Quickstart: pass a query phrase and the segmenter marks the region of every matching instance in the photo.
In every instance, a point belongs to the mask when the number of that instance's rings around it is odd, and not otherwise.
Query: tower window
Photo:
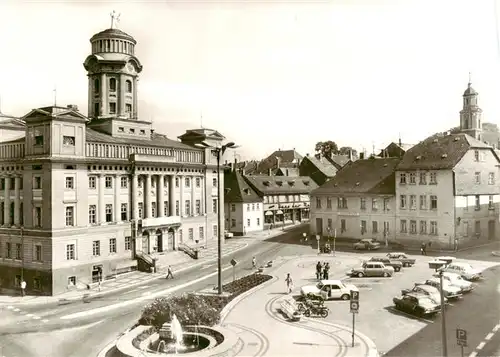
[[[95,78],[97,79],[94,79],[94,93],[99,93],[100,91],[100,83],[99,79]]]
[[[110,114],[115,114],[116,112],[116,103],[112,102],[108,103],[110,104]]]
[[[94,103],[94,116],[97,117],[99,116],[99,108],[100,106],[98,102],[96,103]]]
[[[128,103],[125,105],[125,109],[126,113],[131,114],[132,110],[132,105]]]
[[[110,78],[109,83],[109,87],[111,92],[115,92],[116,90],[116,79],[114,78]]]
[[[131,93],[132,91],[132,82],[129,80],[127,80],[126,83],[126,91],[127,93]]]

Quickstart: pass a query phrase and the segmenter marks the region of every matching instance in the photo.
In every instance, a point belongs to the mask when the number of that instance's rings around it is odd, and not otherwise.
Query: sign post
[[[320,235],[316,235],[317,244],[318,254],[320,254]]]
[[[233,258],[230,262],[233,268],[232,271],[233,269],[233,283],[235,280],[235,266],[237,265],[237,261],[234,259]]]
[[[359,291],[351,290],[350,293],[350,311],[352,314],[352,347],[356,346],[355,345],[355,317],[356,315],[359,311]]]
[[[337,229],[334,229],[334,233],[333,248],[333,254],[335,257],[336,251],[336,239]]]
[[[464,357],[464,347],[468,346],[467,345],[467,332],[465,329],[461,329],[457,328],[456,330],[457,346],[458,344],[461,348],[461,356]]]

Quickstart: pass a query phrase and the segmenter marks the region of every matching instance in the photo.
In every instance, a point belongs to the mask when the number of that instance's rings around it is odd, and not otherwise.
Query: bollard
[[[150,267],[151,273],[154,274],[155,272],[155,268],[154,267]]]

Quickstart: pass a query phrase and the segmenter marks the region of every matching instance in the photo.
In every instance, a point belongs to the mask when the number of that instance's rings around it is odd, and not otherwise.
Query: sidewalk
[[[283,278],[289,271],[296,281],[309,278],[317,257],[311,257],[280,259],[275,262],[277,267],[271,273],[277,277],[256,290],[248,296],[236,301],[223,320],[224,325],[239,335],[243,342],[243,346],[237,356],[249,356],[253,355],[266,356],[303,356],[308,355],[348,357],[378,356],[375,344],[369,338],[357,330],[355,334],[354,347],[352,347],[352,332],[351,327],[332,322],[331,319],[311,318],[302,318],[300,322],[290,322],[280,313],[280,303],[283,298],[292,296],[284,294],[285,286]]]
[[[232,240],[247,238],[257,240],[263,240],[271,238],[285,233],[291,230],[298,229],[302,227],[305,233],[309,234],[309,228],[308,226],[309,222],[305,222],[303,223],[298,223],[290,225],[284,227],[280,227],[274,228],[270,230],[268,229],[260,231],[250,232],[245,235],[246,236],[236,237],[231,238],[227,241]]]

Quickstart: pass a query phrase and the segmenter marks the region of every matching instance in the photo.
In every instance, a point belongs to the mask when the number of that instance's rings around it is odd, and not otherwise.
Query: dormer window
[[[270,184],[270,182],[268,181],[263,181],[263,185],[265,186],[269,186]]]
[[[250,195],[250,190],[248,188],[244,188],[246,189],[243,189],[243,191],[246,195]]]
[[[37,146],[43,146],[44,142],[44,140],[43,135],[36,135],[34,138],[34,145]]]
[[[110,78],[109,83],[109,90],[112,92],[116,92],[116,79],[114,78]]]
[[[75,137],[73,136],[63,136],[63,145],[66,146],[75,146]]]
[[[295,182],[293,181],[288,181],[288,185],[290,186],[294,186]]]
[[[141,135],[145,135],[146,133],[146,131],[141,129],[140,132]]]
[[[132,82],[129,80],[127,80],[126,83],[126,92],[128,93],[132,93]]]
[[[306,180],[303,181],[303,182],[305,186],[309,186],[310,181]]]
[[[118,128],[118,132],[119,132],[123,133],[124,131],[124,127],[120,127]]]
[[[134,128],[130,128],[129,131],[130,134],[135,134],[135,129]]]
[[[278,186],[282,186],[283,182],[281,181],[276,181],[276,183]]]

